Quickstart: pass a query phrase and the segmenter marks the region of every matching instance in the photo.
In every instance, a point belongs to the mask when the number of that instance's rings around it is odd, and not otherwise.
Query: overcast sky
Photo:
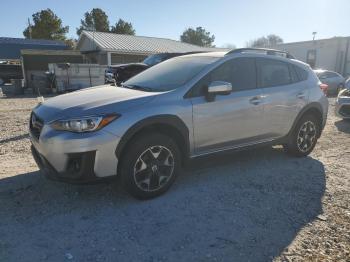
[[[213,1],[185,0],[150,0],[144,1],[129,0],[115,1],[99,0],[73,0],[69,1],[63,0],[56,1],[40,0],[1,1],[0,30],[0,37],[23,37],[22,32],[26,26],[27,20],[33,13],[42,9],[51,8],[62,20],[64,25],[70,26],[69,36],[76,38],[76,29],[79,25],[84,13],[95,7],[101,8],[107,13],[111,26],[120,18],[132,22],[137,35],[161,37],[178,40],[185,28],[201,26],[215,35],[215,45],[220,47],[226,44],[233,44],[239,47],[245,46],[246,42],[255,38],[272,33],[281,36],[285,42],[303,41],[312,39],[312,31],[318,31],[316,38],[327,38],[337,36],[350,36],[350,0],[244,0],[217,0]]]

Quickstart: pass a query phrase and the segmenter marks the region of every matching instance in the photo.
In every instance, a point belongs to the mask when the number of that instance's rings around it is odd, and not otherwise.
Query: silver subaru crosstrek
[[[88,182],[111,176],[118,176],[124,188],[134,196],[143,199],[152,198],[166,191],[174,181],[183,163],[188,159],[214,153],[260,145],[283,145],[289,154],[300,157],[308,155],[313,149],[326,123],[328,107],[328,101],[319,86],[320,82],[315,74],[308,65],[296,60],[289,54],[278,50],[239,48],[228,53],[220,52],[194,54],[173,58],[157,65],[141,73],[124,83],[122,87],[106,86],[91,88],[51,98],[34,108],[30,120],[30,133],[33,155],[38,165],[45,175],[56,180],[71,182]]]

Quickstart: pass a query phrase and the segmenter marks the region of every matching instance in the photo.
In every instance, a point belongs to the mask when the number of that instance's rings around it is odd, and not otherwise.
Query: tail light
[[[326,84],[321,83],[319,86],[321,90],[322,90],[325,95],[329,94],[328,93],[328,85]]]

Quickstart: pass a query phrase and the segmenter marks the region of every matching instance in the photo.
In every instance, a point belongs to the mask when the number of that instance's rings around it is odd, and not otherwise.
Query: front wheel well
[[[188,138],[186,139],[185,135],[175,127],[169,124],[163,123],[154,123],[149,125],[148,125],[141,128],[127,137],[125,137],[123,143],[117,148],[116,153],[118,160],[122,161],[124,155],[127,149],[131,146],[133,141],[137,138],[141,136],[146,136],[151,133],[159,133],[167,136],[173,139],[177,145],[179,149],[182,156],[182,163],[186,163],[185,162],[189,154],[189,145]],[[118,163],[118,167],[120,166]]]

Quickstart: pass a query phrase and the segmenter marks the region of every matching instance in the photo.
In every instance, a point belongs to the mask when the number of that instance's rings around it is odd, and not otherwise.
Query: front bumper
[[[72,183],[87,183],[94,182],[100,179],[95,174],[93,170],[94,169],[95,151],[85,153],[73,154],[69,157],[69,162],[66,171],[62,172],[57,172],[53,166],[47,161],[47,159],[38,152],[32,144],[31,149],[33,157],[39,167],[41,171],[47,178],[52,180],[65,182]]]
[[[350,97],[347,97],[339,96],[337,99],[336,103],[335,110],[336,115],[342,118],[346,119],[350,119]]]
[[[39,136],[32,129],[30,132],[30,137],[32,145],[32,153],[35,160],[39,167],[48,178],[67,182],[82,183],[94,181],[105,177],[116,176],[118,160],[115,154],[115,151],[119,142],[119,137],[116,136],[102,130],[96,132],[86,133],[75,133],[58,131],[54,130],[48,125],[44,125]]]

